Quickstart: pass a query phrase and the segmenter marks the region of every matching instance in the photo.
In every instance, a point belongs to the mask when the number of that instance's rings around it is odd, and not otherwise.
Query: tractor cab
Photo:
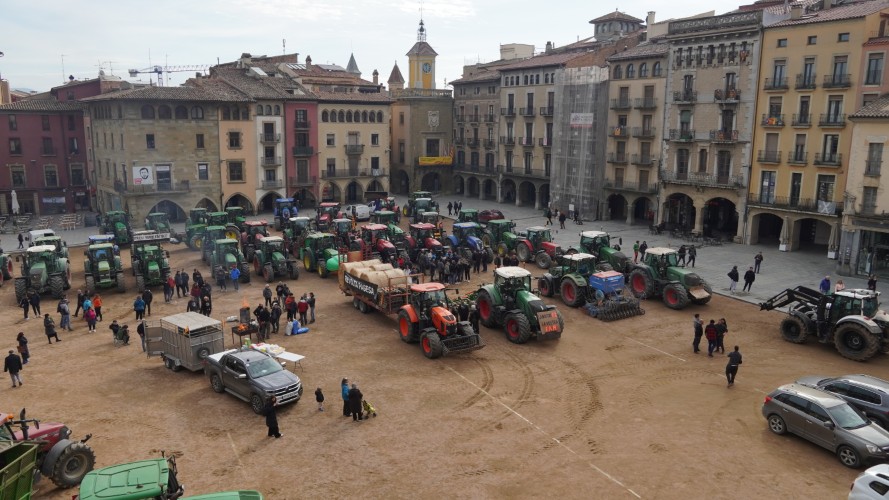
[[[531,272],[521,267],[510,266],[497,268],[494,272],[494,284],[496,288],[500,289],[502,297],[514,297],[517,292],[523,290],[531,291]]]
[[[421,242],[431,238],[431,239],[435,239],[434,233],[436,229],[434,225],[426,223],[419,223],[415,224],[410,224],[410,233],[413,238],[419,242]]]
[[[504,240],[503,236],[505,233],[514,232],[516,224],[513,221],[505,219],[490,220],[487,225],[487,230],[492,236],[493,240],[498,242]]]
[[[97,244],[93,244],[89,246],[87,251],[89,260],[96,262],[108,261],[113,259],[114,256],[113,243],[99,243]]]
[[[549,272],[554,275],[558,272],[562,275],[566,275],[572,273],[576,273],[584,276],[588,276],[596,272],[596,259],[595,255],[584,253],[573,253],[575,254],[561,255],[556,258],[557,265],[550,268]]]
[[[425,212],[433,211],[437,211],[438,204],[430,198],[419,198],[414,201],[414,212],[417,214],[421,214]]]
[[[288,219],[288,226],[295,236],[307,231],[309,227],[311,220],[309,217],[303,216],[296,217],[292,217]]]
[[[414,201],[421,198],[431,198],[432,194],[431,192],[425,191],[414,191],[416,192],[412,192],[409,199],[412,201]]]
[[[217,254],[222,255],[239,252],[238,241],[226,238],[221,239],[217,239],[214,243],[215,246],[214,250]]]
[[[667,268],[679,267],[678,260],[678,252],[673,249],[661,247],[647,249],[644,263],[656,270],[657,274],[663,277],[667,276]]]
[[[258,235],[269,236],[268,229],[268,223],[264,219],[259,221],[246,221],[244,224],[244,235],[249,243],[253,243]]]
[[[207,214],[208,212],[206,208],[194,208],[189,211],[189,217],[188,224],[189,226],[193,225],[206,224],[207,220]]]
[[[67,248],[67,243],[62,240],[60,236],[51,236],[45,236],[37,238],[29,244],[38,246],[45,245],[50,245],[54,246],[58,255],[63,256],[67,256],[68,253]]]
[[[276,236],[270,236],[262,239],[259,244],[261,249],[265,252],[277,252],[284,253],[284,242],[282,237]]]
[[[171,227],[168,214],[161,212],[156,212],[154,213],[150,213],[146,216],[145,223],[147,229],[154,230],[161,232],[171,232]]]
[[[245,211],[243,207],[239,206],[234,206],[225,208],[225,212],[227,213],[227,223],[236,225],[241,228],[246,220]]]
[[[394,212],[387,210],[380,210],[372,213],[370,221],[373,223],[387,225],[392,224],[396,224],[396,215]]]
[[[461,209],[458,215],[457,222],[472,222],[479,223],[479,211],[476,209]]]
[[[449,302],[445,293],[445,287],[442,283],[432,282],[427,283],[417,284],[411,285],[410,289],[414,304],[419,312],[425,312],[430,310],[434,307],[449,307]]]
[[[227,212],[214,212],[207,214],[207,226],[226,226],[229,222],[229,217]]]
[[[465,241],[470,237],[474,237],[478,238],[480,236],[481,228],[479,224],[475,222],[462,222],[453,224],[452,230],[453,236],[455,236],[458,241]]]
[[[275,217],[283,217],[288,220],[291,216],[295,216],[298,212],[297,205],[294,198],[279,198],[274,200],[273,213]]]
[[[540,248],[544,242],[552,242],[552,235],[550,229],[541,226],[527,227],[526,234],[527,239],[533,244],[534,248]]]
[[[590,253],[595,253],[599,248],[610,247],[610,237],[608,233],[600,231],[585,231],[580,234],[580,244],[582,251]]]
[[[875,292],[867,289],[845,289],[828,296],[830,302],[828,303],[830,322],[835,323],[846,316],[861,315],[870,318],[874,318],[878,314],[880,305],[878,300],[879,292]]]
[[[323,202],[317,207],[316,223],[319,229],[319,230],[326,231],[333,220],[341,217],[341,206],[339,203],[331,202]]]
[[[306,238],[304,246],[316,254],[320,254],[323,250],[337,247],[335,240],[335,236],[329,233],[310,233]]]
[[[378,240],[388,240],[388,234],[387,227],[381,224],[368,224],[361,227],[361,236],[364,241],[368,243],[372,243]]]
[[[49,262],[53,260],[53,256],[55,252],[55,246],[51,245],[38,245],[27,248],[25,259],[25,267],[30,268],[34,264],[40,262]]]

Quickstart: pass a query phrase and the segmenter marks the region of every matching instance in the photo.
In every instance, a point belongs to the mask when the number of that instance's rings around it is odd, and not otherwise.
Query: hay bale
[[[393,268],[392,264],[386,263],[379,263],[381,264],[376,264],[369,266],[372,269],[376,271],[385,271],[392,270]]]
[[[343,276],[346,272],[355,276],[361,277],[360,273],[363,268],[381,263],[380,259],[371,259],[373,260],[350,262],[345,262],[340,264],[340,272],[338,276],[339,283],[341,287],[345,286],[344,278]]]

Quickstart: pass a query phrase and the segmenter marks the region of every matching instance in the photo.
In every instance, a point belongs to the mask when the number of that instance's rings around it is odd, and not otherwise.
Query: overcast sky
[[[130,79],[127,69],[145,69],[153,65],[174,66],[211,65],[237,59],[243,51],[258,55],[282,54],[282,39],[286,39],[286,53],[298,52],[300,63],[310,54],[314,63],[334,63],[345,67],[352,51],[364,78],[371,81],[373,69],[377,69],[384,84],[396,60],[407,79],[406,53],[416,40],[421,2],[412,0],[157,0],[150,2],[128,0],[75,2],[56,0],[31,0],[8,3],[3,9],[3,27],[0,36],[0,76],[10,82],[12,88],[26,88],[42,91],[64,82],[69,74],[79,79],[94,78],[100,69],[126,79],[148,81],[151,73]],[[620,7],[623,12],[644,20],[647,10],[655,11],[657,21],[690,15],[714,8],[719,14],[737,7],[737,2],[715,6],[689,0],[646,2],[638,0],[605,3],[576,0],[535,1],[527,0],[424,0],[422,9],[429,42],[438,53],[436,78],[438,87],[461,76],[463,64],[497,60],[501,43],[527,43],[542,50],[548,40],[563,45],[592,35],[592,26],[587,22]],[[194,72],[170,73],[170,84],[179,85]]]

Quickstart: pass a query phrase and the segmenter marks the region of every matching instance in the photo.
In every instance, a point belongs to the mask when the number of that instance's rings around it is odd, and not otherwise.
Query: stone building
[[[455,152],[454,169],[454,193],[490,200],[500,200],[499,195],[500,175],[497,167],[498,163],[500,94],[500,75],[498,71],[481,68],[476,70],[466,67],[462,78],[451,82],[454,89]]]

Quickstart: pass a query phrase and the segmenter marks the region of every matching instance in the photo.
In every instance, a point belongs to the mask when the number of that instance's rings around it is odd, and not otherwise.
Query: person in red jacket
[[[713,358],[713,351],[716,350],[718,332],[715,324],[715,320],[711,319],[709,323],[705,329],[705,335],[708,341],[708,356]]]
[[[299,320],[302,325],[308,324],[307,316],[308,308],[309,310],[309,305],[304,295],[297,304],[297,310],[299,314]]]

